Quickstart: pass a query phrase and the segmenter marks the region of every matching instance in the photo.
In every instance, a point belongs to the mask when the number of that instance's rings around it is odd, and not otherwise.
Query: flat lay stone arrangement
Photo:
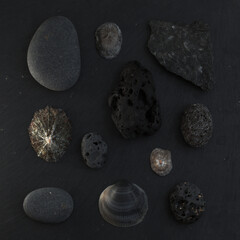
[[[213,59],[208,24],[201,22],[195,22],[191,24],[178,24],[156,20],[149,22],[151,30],[148,46],[150,52],[164,68],[190,82],[205,91],[214,87],[213,66]],[[48,19],[40,25],[33,37],[28,48],[27,61],[30,73],[39,84],[53,91],[64,91],[74,86],[79,78],[81,66],[80,48],[76,29],[69,19],[61,16],[56,16]],[[116,85],[109,97],[108,104],[111,110],[111,118],[121,136],[125,139],[133,139],[139,137],[149,136],[157,132],[161,125],[160,104],[157,99],[157,93],[155,88],[153,74],[137,60],[129,61],[123,66],[119,79],[116,79]],[[99,211],[104,220],[117,227],[130,227],[142,222],[148,210],[149,201],[145,191],[138,185],[122,178],[109,186],[99,194]],[[71,141],[71,125],[65,112],[61,109],[56,109],[47,105],[44,109],[37,110],[34,114],[28,130],[31,144],[38,157],[48,162],[55,162],[59,161],[67,149]],[[23,208],[27,216],[34,220],[46,223],[60,223],[69,218],[74,208],[74,200],[65,190],[52,187],[47,187],[34,190],[25,197],[23,204]],[[201,217],[206,207],[206,201],[199,188],[187,181],[176,185],[169,193],[169,206],[176,220],[183,223],[193,223]],[[190,104],[183,113],[179,123],[183,138],[189,146],[197,148],[202,147],[211,139],[213,131],[213,121],[212,116],[208,108],[201,103]],[[111,145],[105,142],[103,137],[93,129],[93,131],[85,134],[80,144],[82,159],[88,167],[100,169],[107,163],[107,152]],[[99,26],[95,33],[96,49],[100,56],[109,60],[118,56],[121,50],[123,38],[120,28],[116,23],[108,22]],[[162,149],[160,145],[155,147],[149,157],[149,163],[154,173],[161,177],[171,174],[174,158],[169,150]]]

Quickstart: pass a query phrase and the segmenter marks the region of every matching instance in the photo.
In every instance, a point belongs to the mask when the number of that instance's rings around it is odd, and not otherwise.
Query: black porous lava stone
[[[213,122],[211,114],[207,107],[201,104],[191,104],[185,111],[182,118],[181,127],[182,134],[185,140],[190,146],[195,147],[200,147],[208,143],[209,139],[212,137],[213,127]]]
[[[71,214],[73,210],[73,201],[71,196],[65,191],[59,188],[49,187],[37,189],[29,193],[25,198],[23,204],[23,208],[27,216],[34,220],[39,221],[45,223],[59,223],[65,221]]]
[[[204,211],[205,211],[205,207],[206,203],[204,199],[203,195],[200,190],[197,186],[188,182],[184,182],[175,186],[169,197],[171,210],[175,217],[179,222],[186,223],[192,223],[199,219]]]
[[[77,33],[75,28],[71,21],[67,18],[62,16],[54,16],[43,22],[37,30],[32,39],[29,46],[27,56],[27,61],[30,73],[38,83],[51,90],[58,91],[63,91],[72,87],[77,81],[79,77],[81,67],[80,50]]]
[[[88,133],[82,138],[81,149],[83,158],[85,161],[86,165],[90,167],[91,168],[100,168],[106,163],[106,159],[108,147],[106,143],[105,143],[100,135],[96,133]]]
[[[169,22],[160,21],[156,20],[157,21],[150,21],[151,35],[148,43],[148,47],[151,53],[155,56],[159,63],[169,71],[178,75],[204,90],[212,89],[214,84],[213,69],[213,57],[208,24],[198,21],[196,21],[191,24],[176,24]]]
[[[161,124],[159,105],[156,97],[155,88],[151,72],[142,66],[136,61],[127,63],[121,73],[121,77],[118,86],[112,94],[109,99],[109,105],[112,110],[112,118],[117,128],[124,138],[129,139],[134,138],[141,135],[150,135],[157,131],[160,128]]]

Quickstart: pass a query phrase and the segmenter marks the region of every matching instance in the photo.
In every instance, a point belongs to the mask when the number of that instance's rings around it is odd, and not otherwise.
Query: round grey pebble
[[[77,81],[79,77],[81,67],[80,50],[77,33],[73,24],[68,18],[61,16],[56,16],[50,18],[43,22],[37,30],[32,39],[29,46],[27,56],[27,61],[29,70],[34,79],[43,86],[51,90],[58,91],[63,91],[72,87]]]
[[[25,198],[23,204],[23,208],[27,216],[34,220],[45,223],[59,223],[65,221],[71,214],[73,210],[73,201],[71,196],[65,191],[59,188],[49,187],[37,189],[29,193]]]
[[[101,56],[107,59],[111,59],[117,56],[119,53],[121,49],[122,41],[122,34],[120,28],[114,23],[113,23],[107,22],[109,23],[105,23],[98,27],[95,33],[96,42],[96,46],[98,51]]]
[[[85,162],[87,166],[88,166],[91,168],[101,168],[106,162],[107,151],[108,149],[107,144],[105,143],[100,135],[96,133],[88,133],[86,134],[85,134],[82,140],[81,147],[82,155]]]
[[[212,136],[213,128],[213,122],[211,114],[208,108],[205,106],[201,104],[191,104],[185,111],[182,117],[181,127],[181,131],[183,136],[185,140],[190,146],[195,147],[200,147],[208,143],[208,142]]]

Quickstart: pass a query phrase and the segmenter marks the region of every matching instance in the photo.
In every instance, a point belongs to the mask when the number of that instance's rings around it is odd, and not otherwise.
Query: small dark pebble
[[[65,191],[59,188],[47,187],[49,188],[41,188],[33,191],[28,194],[25,198],[23,204],[23,208],[27,216],[34,220],[39,221],[45,223],[59,223],[65,221],[71,214],[73,210],[73,201],[71,196]]]
[[[170,204],[171,210],[175,217],[179,222],[186,223],[192,223],[198,220],[201,216],[205,209],[206,202],[205,201],[203,195],[200,190],[197,186],[188,182],[184,182],[175,186],[175,187],[170,194],[169,198],[170,200]]]
[[[181,128],[182,134],[185,140],[190,146],[195,147],[200,147],[208,143],[208,142],[212,136],[213,128],[213,122],[211,114],[207,107],[201,104],[192,104],[191,106],[186,109],[182,117]]]
[[[81,149],[83,158],[87,166],[88,166],[91,168],[100,168],[106,163],[108,146],[107,145],[99,134],[95,133],[88,133],[82,138]]]
[[[155,56],[159,63],[169,71],[174,73],[191,82],[203,90],[208,90],[212,88],[214,84],[213,71],[213,57],[208,24],[197,21],[188,25],[180,24],[176,24],[169,22],[159,21],[150,21],[151,35],[148,43],[148,47],[151,53]]]
[[[30,73],[38,83],[51,90],[58,91],[63,91],[72,87],[77,81],[79,77],[81,68],[80,51],[77,32],[71,21],[65,17],[61,16],[54,16],[43,22],[37,30],[32,39],[29,46],[27,56],[27,61]]]
[[[107,59],[111,59],[117,56],[119,53],[121,49],[122,41],[122,34],[120,28],[114,23],[105,23],[100,26],[97,29],[95,33],[96,42],[96,46],[101,56]]]
[[[143,135],[150,135],[156,132],[160,128],[161,124],[160,110],[155,91],[155,87],[152,76],[151,72],[142,66],[138,61],[128,62],[124,68],[121,73],[120,80],[118,86],[109,98],[109,105],[112,110],[112,119],[115,124],[117,128],[124,138],[129,139],[137,137]]]

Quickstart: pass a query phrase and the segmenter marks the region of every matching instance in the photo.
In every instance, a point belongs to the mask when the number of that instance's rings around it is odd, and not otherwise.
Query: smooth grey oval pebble
[[[27,216],[34,220],[39,221],[45,223],[59,223],[65,221],[71,214],[73,210],[73,201],[71,196],[65,191],[59,188],[49,187],[47,188],[41,188],[33,191],[28,194],[25,198],[23,204],[23,208]]]
[[[28,48],[27,59],[28,67],[31,74],[38,83],[51,90],[58,91],[63,91],[72,87],[77,81],[79,77],[81,68],[80,51],[77,33],[71,21],[65,17],[61,16],[56,16],[48,19],[40,25],[33,37]]]
[[[121,49],[122,41],[122,34],[120,29],[117,24],[109,22],[107,22],[98,27],[95,33],[96,42],[96,46],[101,56],[107,59],[111,59],[117,56],[119,53]]]

